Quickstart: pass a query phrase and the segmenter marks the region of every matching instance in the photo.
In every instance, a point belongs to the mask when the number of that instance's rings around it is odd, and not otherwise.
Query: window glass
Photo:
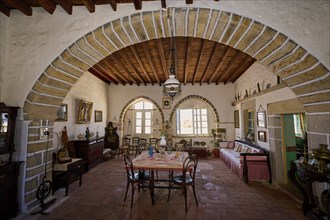
[[[151,134],[152,130],[152,113],[153,105],[151,102],[147,101],[141,101],[134,104],[135,118],[134,120],[135,122],[134,126],[136,135],[137,134]]]
[[[193,109],[178,109],[177,112],[177,134],[182,135],[208,135],[208,124],[207,109],[201,109],[195,108]]]

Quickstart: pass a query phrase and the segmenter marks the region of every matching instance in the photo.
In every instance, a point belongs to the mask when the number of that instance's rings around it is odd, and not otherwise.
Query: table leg
[[[151,174],[149,186],[150,194],[152,202],[152,206],[153,205],[155,204],[154,197],[154,170],[151,170]]]

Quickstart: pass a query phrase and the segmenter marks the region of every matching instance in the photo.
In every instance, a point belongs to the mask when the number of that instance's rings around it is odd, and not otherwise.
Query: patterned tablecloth
[[[188,153],[186,152],[173,151],[173,152],[169,154],[170,153],[165,152],[165,154],[156,153],[151,157],[149,157],[148,152],[149,151],[143,151],[140,155],[132,160],[134,168],[136,169],[155,170],[177,170],[181,171],[183,167],[183,163],[186,158],[188,157]]]

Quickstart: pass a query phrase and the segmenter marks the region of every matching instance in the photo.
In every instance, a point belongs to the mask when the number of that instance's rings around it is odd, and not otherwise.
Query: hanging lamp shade
[[[181,85],[179,81],[175,78],[175,74],[174,67],[175,66],[171,65],[170,70],[170,74],[168,79],[164,82],[163,89],[163,94],[166,96],[170,96],[172,99],[181,93]]]

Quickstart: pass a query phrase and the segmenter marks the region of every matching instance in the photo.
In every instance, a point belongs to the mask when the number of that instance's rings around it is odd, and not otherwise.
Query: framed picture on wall
[[[163,100],[163,109],[170,109],[171,107],[171,98],[167,97],[164,97]]]
[[[258,140],[263,142],[267,142],[266,135],[266,131],[258,131]]]
[[[78,123],[82,124],[87,123],[89,123],[91,119],[92,109],[93,104],[92,102],[88,102],[84,100],[81,100],[79,104],[78,114],[78,118],[77,119]]]
[[[258,127],[263,128],[267,128],[266,119],[266,111],[258,111],[257,114],[257,123]]]
[[[234,113],[234,126],[235,128],[239,128],[239,110],[235,110]]]
[[[102,122],[102,111],[100,110],[95,110],[94,114],[95,112],[94,117],[95,115],[94,121],[97,122]]]
[[[67,121],[67,119],[68,105],[66,104],[61,104],[59,109],[58,109],[56,117],[56,121]]]

